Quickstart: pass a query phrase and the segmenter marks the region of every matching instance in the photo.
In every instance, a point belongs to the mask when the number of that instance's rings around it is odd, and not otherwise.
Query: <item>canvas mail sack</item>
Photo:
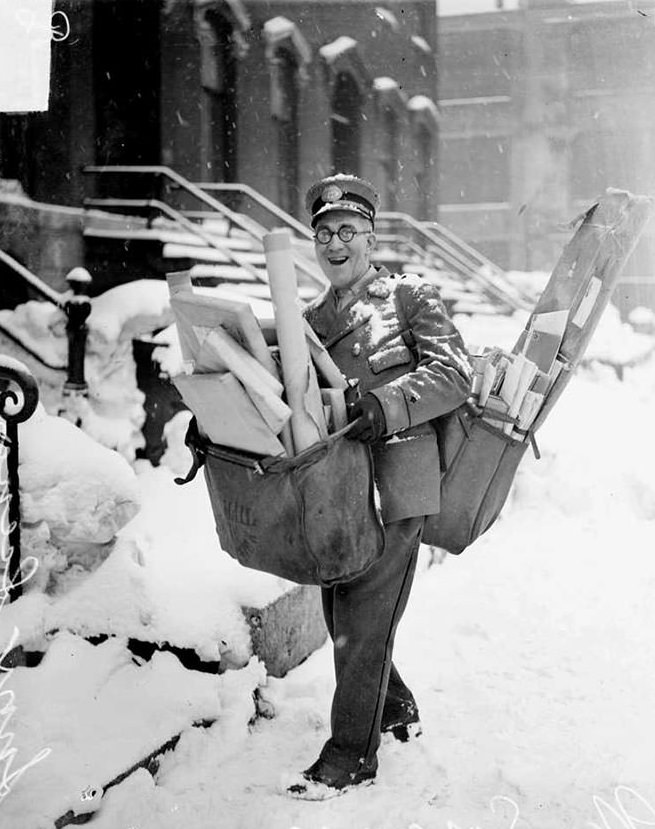
[[[569,315],[558,356],[565,366],[548,392],[541,409],[522,441],[515,440],[482,419],[483,411],[467,403],[451,413],[432,421],[439,440],[441,467],[441,512],[427,519],[422,541],[459,554],[494,523],[507,499],[519,465],[530,445],[539,457],[534,436],[566,387],[579,363],[617,284],[625,262],[633,251],[646,223],[655,211],[655,200],[611,188],[578,219],[574,235],[565,247],[530,317],[543,313],[565,310]],[[530,320],[513,350],[518,353],[530,328]],[[407,333],[411,343],[411,330]]]
[[[199,468],[203,467],[221,548],[245,566],[280,576],[300,584],[312,584],[326,587],[351,580],[366,571],[382,554],[384,547],[384,530],[375,505],[372,460],[369,448],[360,442],[345,440],[346,427],[295,456],[258,458],[246,453],[213,444],[199,434],[193,418],[185,439],[194,457],[194,465],[185,479],[176,479],[177,484],[193,480]]]
[[[537,455],[536,447],[529,438],[522,442],[517,441],[487,423],[472,406],[465,404],[450,414],[436,419],[431,423],[437,432],[441,464],[441,501],[439,514],[427,517],[422,538],[423,543],[443,548],[453,554],[459,554],[492,526],[499,515],[507,499],[520,463],[527,449],[532,445]]]
[[[437,434],[440,462],[440,476],[435,476],[435,485],[440,488],[440,513],[426,517],[421,543],[442,548],[453,554],[459,554],[488,529],[496,520],[507,499],[519,465],[528,447],[532,445],[537,456],[538,452],[531,433],[526,433],[524,441],[518,441],[481,419],[484,411],[467,402],[451,412],[430,421]],[[407,317],[398,296],[397,307],[399,318],[404,324],[401,335],[412,356],[415,365],[419,361],[412,329],[406,323]]]

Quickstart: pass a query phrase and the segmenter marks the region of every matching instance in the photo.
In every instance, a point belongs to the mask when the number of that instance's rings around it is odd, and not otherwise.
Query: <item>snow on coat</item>
[[[359,379],[360,393],[371,392],[380,400],[385,416],[389,440],[374,446],[373,455],[384,521],[393,521],[412,516],[433,514],[439,511],[439,455],[435,432],[429,421],[454,409],[466,400],[470,385],[470,370],[466,349],[460,335],[447,314],[436,287],[415,274],[396,275],[381,267],[373,277],[360,287],[356,297],[342,309],[336,310],[334,291],[329,289],[305,309],[306,318],[346,377]]]

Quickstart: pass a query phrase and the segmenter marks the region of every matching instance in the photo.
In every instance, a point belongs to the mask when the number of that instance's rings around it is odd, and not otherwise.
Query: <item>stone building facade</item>
[[[563,0],[521,0],[517,3],[489,0],[487,13],[441,15],[438,33],[440,130],[439,157],[439,220],[506,268],[550,271],[570,231],[561,226],[591,204],[609,186],[655,196],[655,3],[617,1],[576,3]],[[655,222],[651,226],[626,268],[616,297],[626,309],[637,304],[655,305]]]
[[[369,177],[380,185],[384,206],[429,219],[435,212],[437,122],[436,93],[436,7],[431,0],[164,0],[57,0],[56,7],[66,12],[71,24],[71,37],[53,45],[52,93],[48,113],[0,117],[0,178],[17,179],[34,199],[78,206],[85,195],[108,194],[81,172],[85,164],[166,164],[193,181],[241,182],[250,185],[302,219],[302,193],[316,177],[339,169]]]

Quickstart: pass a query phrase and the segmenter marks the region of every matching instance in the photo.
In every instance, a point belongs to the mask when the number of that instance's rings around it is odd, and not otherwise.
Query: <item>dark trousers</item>
[[[353,581],[322,590],[323,610],[328,630],[333,641],[336,684],[331,713],[331,736],[321,752],[322,758],[349,771],[355,771],[360,764],[373,765],[380,742],[380,729],[385,709],[392,710],[404,702],[414,700],[391,660],[396,629],[407,603],[416,567],[417,556],[424,520],[422,516],[394,522],[385,526],[386,539],[384,554],[366,573]]]

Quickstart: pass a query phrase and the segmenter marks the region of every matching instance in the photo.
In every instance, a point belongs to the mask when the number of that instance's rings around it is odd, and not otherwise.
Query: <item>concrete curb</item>
[[[282,678],[290,670],[302,662],[314,651],[323,645],[327,637],[327,631],[322,613],[320,589],[314,586],[299,585],[262,608],[248,607],[242,608],[250,629],[253,652],[264,664],[269,675]]]

